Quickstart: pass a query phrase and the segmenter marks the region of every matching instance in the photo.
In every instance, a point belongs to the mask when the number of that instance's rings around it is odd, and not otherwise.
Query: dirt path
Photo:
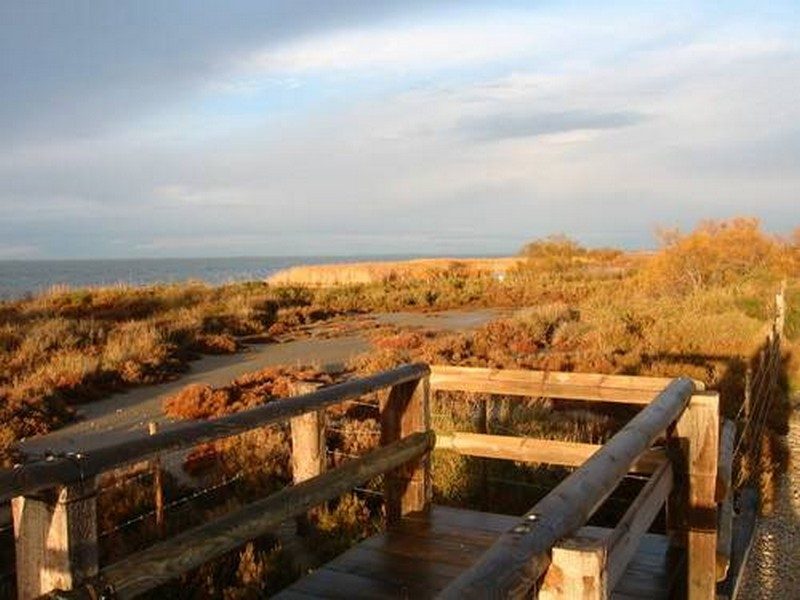
[[[161,409],[163,400],[189,384],[202,383],[221,387],[246,373],[277,365],[318,364],[324,368],[342,365],[355,356],[369,350],[370,344],[365,337],[358,335],[346,335],[328,339],[308,338],[281,343],[252,345],[243,353],[221,356],[207,356],[193,363],[187,374],[172,382],[137,388],[79,407],[78,416],[80,420],[48,435],[30,439],[19,444],[24,453],[85,451],[146,434],[148,421],[159,422],[163,430],[171,425]],[[502,311],[483,309],[471,311],[449,311],[438,313],[397,313],[372,315],[377,322],[409,328],[422,327],[438,330],[463,331],[474,329],[499,316]]]
[[[756,528],[755,538],[743,576],[739,598],[746,600],[754,600],[778,598],[782,600],[800,599],[800,409],[796,405],[790,419],[790,428],[787,440],[790,452],[790,465],[780,484],[774,512],[771,516],[761,518]]]

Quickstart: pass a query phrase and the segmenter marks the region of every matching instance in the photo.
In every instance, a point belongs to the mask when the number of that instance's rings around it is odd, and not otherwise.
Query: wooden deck
[[[464,570],[470,566],[488,549],[501,533],[507,531],[519,522],[519,517],[438,506],[433,506],[429,513],[412,513],[390,530],[369,538],[312,573],[302,578],[277,596],[284,600],[316,598],[337,598],[349,600],[369,598],[433,598]],[[654,600],[669,597],[670,575],[677,571],[669,568],[668,545],[665,535],[645,534],[635,555],[610,597],[620,600],[643,598]],[[585,527],[579,533],[595,538],[611,530],[594,527]]]

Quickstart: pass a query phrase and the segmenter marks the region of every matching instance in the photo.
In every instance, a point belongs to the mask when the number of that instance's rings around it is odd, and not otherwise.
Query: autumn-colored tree
[[[520,255],[527,259],[527,266],[539,269],[556,270],[563,270],[571,267],[587,254],[587,250],[578,243],[562,234],[549,236],[545,238],[529,242],[520,250]]]
[[[652,281],[672,286],[678,291],[683,291],[717,285],[724,285],[760,274],[779,272],[783,269],[785,254],[783,245],[778,239],[763,232],[757,219],[739,217],[728,220],[718,221],[703,221],[692,233],[684,234],[678,229],[668,229],[657,231],[662,248],[649,264],[647,273]]]

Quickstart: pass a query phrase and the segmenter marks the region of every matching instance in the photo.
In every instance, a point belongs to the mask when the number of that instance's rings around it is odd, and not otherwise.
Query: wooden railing
[[[542,598],[606,598],[627,567],[640,540],[665,503],[672,542],[686,551],[686,593],[689,598],[714,598],[716,582],[716,538],[718,439],[718,395],[704,392],[701,384],[690,380],[525,371],[432,367],[431,386],[433,391],[463,391],[484,394],[529,396],[644,405],[643,409],[604,445],[598,445],[460,432],[437,436],[437,447],[468,455],[579,467],[523,516],[517,526],[501,536],[479,561],[450,584],[440,595],[445,598],[497,598],[538,596]],[[650,480],[609,535],[593,539],[586,535],[574,536],[629,472],[651,473]],[[660,438],[665,442],[662,450],[651,447]]]
[[[382,474],[386,474],[385,502],[389,522],[408,512],[423,509],[430,498],[430,481],[427,457],[435,442],[428,424],[428,365],[412,364],[362,379],[356,379],[212,420],[193,422],[147,437],[110,446],[90,453],[56,457],[22,465],[10,472],[0,473],[0,499],[11,498],[15,533],[18,598],[34,598],[54,590],[72,590],[58,593],[59,597],[95,599],[99,597],[131,598],[151,590],[269,531],[277,525]],[[98,569],[96,494],[96,477],[101,473],[166,452],[190,447],[291,419],[296,483],[266,498],[156,544],[117,563]],[[327,473],[314,448],[297,446],[301,440],[313,447],[313,441],[324,439],[324,419],[307,417],[333,405],[387,388],[381,402],[382,446]]]
[[[28,599],[60,588],[59,597],[96,598],[105,592],[109,597],[130,598],[155,588],[267,532],[277,525],[384,473],[386,517],[390,525],[408,512],[426,509],[431,499],[430,451],[434,448],[468,455],[577,467],[572,473],[522,517],[471,567],[442,592],[442,598],[480,597],[605,598],[624,572],[642,536],[666,503],[670,536],[687,557],[687,597],[713,598],[716,579],[718,483],[718,397],[692,380],[427,366],[416,364],[317,390],[298,389],[300,395],[213,420],[191,423],[84,455],[78,454],[30,463],[0,475],[0,498],[13,498],[19,597]],[[214,520],[159,542],[116,563],[98,569],[96,502],[96,477],[103,472],[167,452],[190,447],[288,420],[292,426],[294,485]],[[561,398],[591,402],[620,402],[641,406],[641,410],[604,445],[460,432],[434,435],[429,421],[432,392],[462,391],[508,396]],[[325,472],[323,409],[386,388],[380,399],[381,447]],[[648,482],[614,528],[594,540],[577,533],[628,473],[648,474]]]

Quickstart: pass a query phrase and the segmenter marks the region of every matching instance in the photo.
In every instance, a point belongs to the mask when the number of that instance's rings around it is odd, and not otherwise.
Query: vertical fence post
[[[745,372],[744,403],[743,411],[744,423],[749,420],[752,410],[752,367],[748,364]]]
[[[18,598],[24,600],[35,598],[54,589],[71,590],[82,581],[97,574],[98,566],[96,497],[96,484],[93,478],[81,483],[55,488],[40,496],[15,497],[12,501],[12,511],[15,539]]]
[[[325,423],[325,410],[309,412],[299,416],[291,418],[290,423],[291,430],[293,482],[296,484],[321,474],[325,471],[327,465]],[[293,394],[298,395],[314,392],[320,387],[320,383],[301,381],[293,384]],[[299,533],[304,533],[308,528],[308,517],[313,514],[314,508],[308,512],[308,516],[301,516],[297,520],[297,528]]]
[[[430,430],[430,413],[429,409],[430,395],[429,376],[416,381],[408,382],[394,386],[381,399],[381,440],[384,445],[401,439],[411,433]],[[385,506],[387,523],[394,524],[404,515],[410,512],[426,510],[431,496],[430,455],[428,454],[390,473],[385,475]]]
[[[715,494],[718,462],[719,428],[719,398],[717,393],[705,393],[693,396],[683,414],[677,422],[670,438],[671,452],[676,483],[668,503],[668,524],[671,540],[677,546],[685,548],[687,560],[687,599],[692,600],[709,600],[715,598],[716,582],[717,509]]]
[[[780,290],[776,296],[776,305],[775,328],[776,334],[779,339],[784,336],[786,307],[785,296],[787,282],[783,279]]]
[[[159,537],[164,539],[166,530],[165,525],[164,500],[162,474],[160,457],[157,454],[151,461],[151,467],[153,475],[154,500],[156,525]],[[155,435],[158,431],[158,425],[154,420],[148,423],[148,431],[150,436]]]
[[[475,433],[484,434],[489,434],[489,403],[492,402],[491,397],[483,398],[478,397],[476,400],[476,409],[474,419]],[[484,458],[477,458],[479,463],[480,483],[482,492],[480,502],[481,510],[488,511],[491,505],[489,498],[489,475],[488,471],[489,465],[489,460]]]
[[[605,540],[575,535],[561,542],[552,549],[551,562],[538,595],[539,600],[605,600],[609,597],[607,560],[608,556]]]

